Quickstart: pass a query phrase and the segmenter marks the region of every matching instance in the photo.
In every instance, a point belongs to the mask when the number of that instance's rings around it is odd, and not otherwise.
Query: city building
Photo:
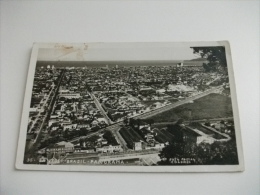
[[[56,152],[57,154],[57,152],[62,153],[67,153],[74,152],[74,145],[72,143],[63,141],[58,143],[57,142],[54,146],[50,146],[46,148],[46,152],[52,153]]]

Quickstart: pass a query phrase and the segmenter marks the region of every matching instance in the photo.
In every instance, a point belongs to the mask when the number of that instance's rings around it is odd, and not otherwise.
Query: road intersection
[[[197,94],[191,97],[189,97],[184,100],[179,101],[150,111],[148,112],[143,113],[136,116],[129,117],[129,118],[140,119],[144,119],[158,114],[162,112],[164,112],[190,102],[208,95],[212,93],[216,93],[223,89],[222,85],[218,87],[215,87],[203,92],[199,94]],[[121,145],[124,151],[127,151],[128,149],[126,142],[124,140],[120,134],[119,131],[123,124],[123,120],[119,122],[113,123],[107,127],[99,130],[86,136],[79,137],[72,140],[70,142],[74,143],[78,141],[82,138],[88,138],[94,135],[96,135],[105,130],[105,129],[111,131],[120,145]],[[100,105],[102,109],[100,110],[103,112],[105,112],[102,107],[101,105]]]

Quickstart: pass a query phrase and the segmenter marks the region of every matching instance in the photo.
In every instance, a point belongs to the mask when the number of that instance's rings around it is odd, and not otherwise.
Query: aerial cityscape
[[[63,61],[53,60],[37,61],[34,77],[30,106],[24,160],[24,164],[71,165],[149,166],[178,165],[233,165],[238,164],[235,129],[232,106],[229,79],[226,64],[224,48],[208,48],[188,48],[194,53],[200,55],[193,59],[174,61],[155,61],[151,63],[147,61],[115,62],[103,61],[94,65],[83,61]]]

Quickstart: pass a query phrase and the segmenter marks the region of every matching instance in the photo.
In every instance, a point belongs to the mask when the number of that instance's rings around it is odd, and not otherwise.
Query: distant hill
[[[201,61],[206,62],[208,60],[204,58],[195,58],[197,59],[192,59],[189,61]]]
[[[190,66],[188,65],[202,66],[203,62],[204,63],[208,61],[202,58],[197,58],[199,59],[187,60],[157,60],[137,61],[136,60],[130,61],[37,61],[36,67],[46,67],[49,65],[53,65],[56,67],[90,67],[88,68],[95,67],[104,67],[107,65],[111,68],[116,66],[117,65],[119,66],[117,67],[122,67],[133,66],[131,67],[140,66],[176,66],[183,61],[184,67],[185,65]]]
[[[204,58],[195,58],[197,59],[185,60],[183,62],[185,67],[185,64],[187,66],[191,65],[198,66],[202,66],[204,62],[205,63],[208,63],[208,60]]]
[[[180,60],[164,60],[166,61],[160,60],[152,60],[142,61],[138,61],[132,60],[134,61],[37,61],[37,62],[36,66],[41,67],[41,66],[45,67],[48,65],[53,65],[56,67],[68,67],[72,66],[77,67],[85,67],[83,66],[90,67],[104,67],[107,65],[110,67],[116,67],[114,66],[118,65],[118,67],[130,66],[134,67],[135,66],[163,66],[176,65],[182,61]]]
[[[202,63],[206,63],[209,61],[207,59],[203,58],[195,58],[197,59],[185,60],[183,62],[184,66],[201,66],[204,64]]]

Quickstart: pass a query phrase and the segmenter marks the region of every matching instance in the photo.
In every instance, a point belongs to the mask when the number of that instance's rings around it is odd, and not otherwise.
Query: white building
[[[163,143],[156,143],[153,147],[149,146],[146,146],[145,150],[146,149],[155,149],[160,150],[164,148],[165,146],[165,144]]]
[[[53,146],[52,147],[48,147],[46,148],[46,152],[61,153],[73,152],[74,150],[74,144],[70,143],[72,142],[67,142],[64,141],[57,143]]]
[[[76,129],[77,128],[77,124],[69,124],[67,125],[63,125],[63,130],[69,130]]]
[[[203,143],[207,143],[211,144],[214,143],[215,139],[211,137],[206,135],[201,135],[203,136],[198,136],[197,139],[197,144],[199,144],[203,142]]]
[[[134,142],[133,145],[133,149],[136,151],[140,151],[144,149],[144,146],[143,141],[140,140],[139,142]]]
[[[108,153],[119,152],[123,152],[123,150],[121,146],[122,145],[118,145],[114,146],[110,145],[108,146],[104,146],[100,148],[96,148],[96,152]]]
[[[58,95],[60,96],[58,97],[64,97],[69,99],[76,98],[77,99],[81,97],[82,96],[78,93],[63,93]]]
[[[33,107],[35,108],[30,108],[29,112],[38,112],[38,108],[37,108]]]

